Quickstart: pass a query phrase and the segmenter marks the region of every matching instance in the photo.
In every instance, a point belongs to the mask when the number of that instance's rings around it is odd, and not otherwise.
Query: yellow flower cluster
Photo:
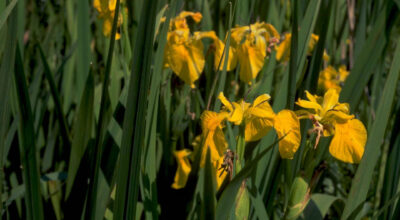
[[[94,0],[93,3],[94,8],[98,11],[99,15],[98,17],[104,19],[103,24],[103,34],[108,37],[111,35],[112,27],[115,11],[116,4],[117,0]],[[123,18],[121,13],[119,13],[118,17],[117,28],[117,32],[115,38],[116,40],[120,39],[119,27],[120,27],[123,21]],[[119,1],[123,3],[123,0]]]
[[[349,74],[349,70],[348,72],[345,65],[340,65],[338,72],[334,67],[330,66],[326,67],[325,69],[321,71],[319,76],[318,83],[318,87],[323,90],[326,91],[330,89],[335,89],[339,94],[341,90],[341,87],[345,81]]]
[[[203,52],[204,48],[201,39],[206,38],[212,39],[215,48],[214,63],[215,69],[222,70],[225,59],[224,51],[225,45],[216,35],[214,31],[190,33],[190,29],[187,24],[186,18],[191,17],[197,23],[201,21],[202,15],[198,13],[183,11],[178,16],[171,20],[167,37],[167,44],[165,50],[165,54],[164,58],[165,66],[171,68],[173,72],[187,84],[194,88],[194,82],[198,79],[204,68],[205,61]],[[240,79],[244,82],[250,84],[253,79],[255,79],[264,64],[264,60],[267,55],[267,49],[269,46],[270,42],[276,42],[280,35],[271,24],[257,23],[247,26],[233,28],[231,36],[231,45],[229,48],[229,53],[227,67],[228,71],[234,70],[239,62],[240,66]],[[163,17],[162,21],[166,20]]]
[[[367,137],[367,132],[363,124],[360,120],[354,118],[354,115],[349,115],[350,109],[348,103],[339,103],[339,92],[335,89],[329,89],[325,94],[323,98],[315,95],[313,95],[306,91],[307,100],[303,100],[299,98],[296,104],[308,110],[300,110],[296,112],[299,118],[307,118],[312,120],[314,128],[318,135],[316,144],[318,144],[319,136],[329,136],[333,135],[333,138],[330,144],[329,149],[332,156],[344,162],[353,163],[359,163],[363,155]]]
[[[224,153],[228,147],[223,130],[226,119],[236,125],[244,126],[244,137],[246,142],[250,142],[259,140],[264,137],[273,127],[277,133],[278,137],[283,139],[279,143],[279,151],[282,158],[292,159],[300,144],[301,138],[299,120],[294,112],[289,110],[283,110],[275,114],[268,102],[270,98],[269,94],[264,94],[257,97],[252,103],[248,103],[243,100],[236,102],[231,102],[227,100],[223,93],[219,93],[219,98],[225,107],[219,113],[211,111],[204,111],[201,117],[202,125],[202,146],[195,147],[195,152],[201,152],[201,158],[200,167],[204,166],[207,149],[210,149],[211,157],[215,170],[218,170],[223,160]],[[190,169],[190,164],[188,158],[188,149],[175,152],[178,164],[178,169],[175,176],[175,181],[171,187],[178,189],[185,186]],[[227,174],[223,173],[222,176],[216,175],[218,188]]]

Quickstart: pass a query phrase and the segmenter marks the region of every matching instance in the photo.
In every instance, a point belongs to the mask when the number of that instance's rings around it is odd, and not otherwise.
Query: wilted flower
[[[354,118],[354,115],[349,115],[349,105],[346,103],[339,103],[339,94],[337,90],[333,89],[329,89],[325,94],[323,98],[313,95],[306,91],[307,100],[303,100],[299,98],[296,104],[308,110],[300,110],[295,113],[301,118],[308,118],[312,120],[314,126],[314,130],[317,134],[316,146],[320,136],[329,136],[333,135],[333,138],[330,144],[329,149],[332,156],[344,162],[353,163],[359,163],[363,155],[367,137],[367,132],[362,122]]]
[[[291,38],[291,33],[287,33],[284,35],[284,39],[276,48],[277,53],[276,54],[276,59],[279,61],[288,61],[290,56]],[[310,38],[308,47],[307,48],[307,54],[310,55],[314,49],[315,46],[319,39],[319,36],[314,34],[312,34]],[[323,59],[327,62],[330,58],[328,54],[324,50]]]
[[[98,11],[99,15],[98,17],[104,19],[103,24],[103,34],[108,37],[111,35],[112,27],[115,11],[116,4],[117,0],[94,0],[93,3],[94,8]],[[121,13],[119,13],[118,17],[117,28],[117,32],[115,38],[116,40],[120,39],[120,34],[118,30],[121,25],[123,21],[123,18]],[[123,0],[119,1],[123,3]]]
[[[339,94],[341,90],[341,87],[345,81],[349,73],[346,69],[346,66],[342,65],[339,67],[339,71],[337,71],[334,67],[330,66],[326,67],[323,71],[320,72],[318,83],[318,87],[326,91],[330,89],[334,89],[338,91]]]

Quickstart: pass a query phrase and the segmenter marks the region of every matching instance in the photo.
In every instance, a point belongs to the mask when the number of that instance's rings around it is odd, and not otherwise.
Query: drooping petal
[[[224,171],[220,169],[224,159],[224,157],[219,158],[221,159],[216,160],[213,164],[214,170],[215,170],[216,180],[216,185],[217,190],[218,190],[227,176],[228,172]]]
[[[274,123],[274,128],[279,138],[284,138],[279,141],[279,151],[282,158],[288,159],[292,159],[294,155],[298,149],[300,145],[301,138],[300,129],[300,125],[299,120],[294,112],[289,110],[282,110],[275,116]]]
[[[238,60],[240,64],[240,78],[243,82],[251,84],[251,81],[256,78],[259,72],[262,68],[264,64],[265,55],[265,48],[264,50],[261,46],[259,47],[254,46],[256,45],[251,45],[246,39],[246,42],[240,45],[237,52],[238,54]]]
[[[357,119],[348,120],[346,123],[337,123],[335,126],[335,134],[332,140],[330,145],[329,150],[332,156],[341,161],[349,163],[359,163],[364,153],[364,150],[367,139],[367,132],[362,122]]]
[[[343,112],[334,110],[329,110],[325,115],[323,119],[323,123],[325,121],[332,123],[345,123],[345,122],[354,118],[354,115],[350,115]]]
[[[207,133],[203,133],[204,143],[204,144],[201,148],[201,157],[200,166],[202,167],[204,166],[206,157],[207,149],[210,149],[211,159],[212,163],[213,162],[217,160],[221,157],[223,157],[224,153],[226,150],[228,146],[225,136],[221,128],[218,128],[214,131],[208,131]]]
[[[214,63],[215,69],[216,69],[223,70],[224,63],[225,61],[226,55],[225,53],[224,55],[225,45],[221,40],[217,39],[214,41],[215,47],[215,54]],[[229,48],[227,66],[227,71],[231,71],[236,68],[237,62],[237,56],[236,49],[231,46]],[[224,54],[223,59],[221,60],[223,54]]]
[[[286,61],[289,59],[290,51],[291,39],[291,35],[292,34],[288,33],[284,35],[284,39],[276,48],[277,53],[276,54],[276,59],[279,61]]]
[[[174,179],[174,183],[172,184],[172,188],[176,189],[180,189],[185,187],[188,177],[189,174],[191,170],[191,165],[189,160],[189,156],[191,153],[191,151],[187,149],[185,149],[178,151],[174,152],[174,155],[176,159],[177,163],[177,170]]]
[[[221,127],[221,123],[226,119],[227,115],[225,112],[219,113],[211,111],[204,111],[200,117],[201,121],[202,128],[204,132],[209,131],[213,131],[217,129],[219,127]]]
[[[246,142],[250,142],[259,140],[267,134],[273,126],[273,119],[268,118],[250,117],[245,120],[245,140]]]
[[[189,30],[185,31],[178,30],[180,31],[175,31],[168,34],[168,44],[166,52],[166,58],[169,66],[177,76],[183,80],[187,84],[194,88],[194,82],[198,79],[204,68],[205,61],[203,53],[203,44],[200,39],[189,39]]]
[[[224,112],[218,113],[210,111],[205,111],[201,116],[202,127],[203,133],[203,146],[199,149],[197,149],[201,151],[201,161],[200,165],[203,166],[205,162],[207,150],[209,147],[211,155],[211,160],[213,161],[217,160],[222,157],[228,145],[224,134],[222,130],[222,122],[228,117],[228,113]],[[196,150],[196,154],[198,153]]]

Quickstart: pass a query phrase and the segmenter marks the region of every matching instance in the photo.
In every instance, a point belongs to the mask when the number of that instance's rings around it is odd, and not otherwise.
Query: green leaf
[[[201,218],[204,219],[215,219],[215,205],[216,201],[215,196],[215,173],[213,170],[211,159],[210,150],[208,147],[206,157],[206,162],[204,170],[203,194]]]
[[[217,204],[216,213],[216,219],[228,219],[231,210],[236,200],[237,193],[244,180],[249,177],[254,170],[257,166],[260,159],[268,153],[281,139],[279,139],[270,145],[265,149],[259,153],[256,157],[246,164],[242,169],[232,180],[223,192]]]
[[[18,133],[20,149],[21,159],[23,167],[23,177],[25,188],[25,201],[27,212],[27,219],[43,219],[43,208],[41,195],[39,170],[36,157],[35,131],[34,130],[34,118],[32,113],[30,100],[22,60],[18,45],[17,46],[15,69],[15,78],[16,92],[18,99],[18,112],[19,128]]]
[[[86,148],[91,136],[94,116],[93,103],[94,105],[94,77],[91,71],[88,76],[78,109],[75,121],[73,127],[73,137],[72,141],[70,157],[68,165],[68,176],[66,186],[66,193],[65,197],[68,198],[72,188],[76,174],[80,165],[81,160],[85,152]]]
[[[69,147],[71,143],[69,132],[65,116],[61,102],[60,94],[59,93],[54,79],[54,75],[50,69],[42,49],[41,45],[39,44],[38,46],[40,54],[40,56],[44,66],[44,70],[45,76],[48,81],[50,86],[51,94],[55,103],[56,115],[57,113],[59,125],[64,143],[64,147]]]
[[[342,219],[347,219],[356,207],[365,201],[372,178],[374,169],[379,158],[380,154],[380,147],[382,143],[391,113],[391,107],[394,101],[396,88],[400,73],[400,41],[398,39],[396,49],[388,77],[385,84],[382,95],[380,99],[376,115],[376,117],[371,129],[368,134],[368,139],[363,157],[353,180],[350,192],[348,196],[342,217]]]
[[[304,212],[305,219],[324,219],[324,218],[332,204],[340,199],[337,197],[325,194],[317,194],[319,193],[311,195],[311,200],[308,204]]]
[[[155,24],[156,11],[156,7],[157,1],[145,1],[142,8],[141,17],[136,38],[133,56],[133,63],[131,77],[129,81],[128,99],[124,116],[123,131],[120,155],[118,166],[118,171],[116,183],[117,187],[116,192],[116,197],[114,209],[114,214],[116,219],[134,219],[138,197],[139,179],[139,175],[142,156],[141,155],[142,146],[144,142],[145,119],[147,108],[147,95],[150,84],[150,79],[151,75],[150,66],[152,61],[154,28]]]
[[[10,2],[5,9],[1,15],[0,13],[0,30],[1,30],[3,26],[7,20],[7,19],[11,13],[15,6],[17,2],[17,0],[14,0]]]
[[[85,214],[85,219],[95,219],[97,204],[96,206],[98,192],[97,191],[101,161],[103,147],[102,145],[104,137],[106,133],[106,129],[111,117],[110,108],[109,87],[110,75],[113,57],[114,53],[115,39],[117,31],[117,25],[119,16],[114,16],[111,33],[111,36],[107,59],[106,67],[104,75],[104,81],[102,85],[102,92],[101,99],[98,122],[96,130],[95,148],[93,154],[94,158],[93,169],[94,169],[90,176],[89,189]],[[120,0],[116,0],[115,15],[119,15],[120,5]]]
[[[0,121],[3,123],[0,123],[0,169],[3,169],[4,163],[8,152],[6,142],[6,133],[8,129],[9,123],[11,117],[10,110],[9,98],[10,90],[12,82],[12,74],[14,70],[15,58],[16,44],[17,42],[15,37],[17,34],[17,10],[14,10],[9,19],[8,22],[6,41],[5,48],[5,53],[4,53],[0,63],[0,94],[2,94],[0,97]],[[0,198],[2,198],[3,184],[3,174],[5,173],[1,172],[0,177]],[[0,203],[0,214],[2,211],[3,205],[4,204]],[[0,24],[0,30],[6,30],[1,28]],[[4,11],[2,15],[6,15]],[[8,9],[11,5],[9,3]]]
[[[307,182],[301,177],[296,177],[293,182],[290,192],[290,197],[287,210],[285,214],[286,219],[290,220],[291,219],[297,219],[306,207],[310,199],[310,191],[308,182]]]

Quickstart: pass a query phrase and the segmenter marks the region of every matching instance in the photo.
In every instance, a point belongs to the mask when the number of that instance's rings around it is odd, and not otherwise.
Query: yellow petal
[[[298,110],[296,111],[295,112],[295,113],[299,120],[300,119],[309,119],[309,116],[314,114],[311,113],[307,110]]]
[[[267,134],[273,126],[273,119],[268,118],[250,117],[246,119],[245,124],[245,140],[246,142],[250,142],[259,140]]]
[[[221,40],[217,39],[214,41],[215,47],[215,54],[214,63],[215,69],[218,69],[218,65],[219,66],[219,70],[223,71],[224,61],[225,63],[226,54],[224,54],[225,47],[225,45]],[[236,69],[237,62],[237,58],[236,49],[231,46],[229,48],[228,62],[227,65],[227,71],[232,71],[235,67]],[[221,61],[222,55],[223,53],[224,55],[222,60]]]
[[[321,106],[318,103],[310,101],[304,100],[300,98],[299,98],[297,102],[295,103],[299,106],[304,108],[311,109],[315,110],[317,112],[321,110]]]
[[[212,131],[208,131],[207,133],[203,133],[204,143],[204,144],[201,149],[201,158],[200,165],[202,168],[205,164],[205,162],[207,150],[209,147],[210,151],[211,161],[213,162],[217,160],[221,157],[223,157],[224,153],[226,150],[228,146],[228,144],[225,138],[225,136],[221,128],[217,128],[216,130]]]
[[[210,111],[204,111],[201,116],[200,118],[203,131],[207,131],[211,130],[212,131],[217,129],[217,127],[221,127],[221,123],[226,119],[227,115],[226,113],[218,113]]]
[[[264,59],[266,55],[266,47],[265,43],[260,43],[257,45],[251,45],[251,43],[246,40],[246,42],[240,45],[237,52],[238,54],[238,60],[240,64],[240,78],[243,82],[251,84],[251,81],[256,78],[259,72],[262,68],[264,64]]]
[[[213,163],[213,165],[215,172],[216,176],[217,190],[218,190],[227,176],[228,172],[224,171],[221,169],[220,169],[224,159],[224,157],[221,157]]]
[[[275,114],[268,101],[270,98],[271,97],[267,94],[263,94],[263,95],[258,96],[254,101],[251,106],[247,109],[245,114],[249,116],[250,117],[255,117],[273,119],[275,116]]]
[[[285,137],[279,142],[279,151],[282,158],[288,159],[292,159],[294,155],[298,149],[300,145],[301,138],[300,131],[300,125],[299,120],[294,112],[289,110],[281,110],[276,116],[274,120],[274,128],[279,138]]]
[[[223,92],[220,92],[218,96],[218,98],[225,107],[231,112],[233,111],[233,106],[231,102],[224,96]]]
[[[323,119],[323,123],[324,121],[331,122],[344,123],[349,120],[354,118],[354,115],[350,115],[340,111],[330,110],[325,115]]]
[[[191,170],[191,165],[188,158],[191,153],[191,151],[187,149],[185,149],[178,151],[174,152],[174,155],[177,161],[177,170],[174,179],[174,183],[172,184],[172,188],[176,189],[180,189],[185,187],[189,174]]]
[[[232,122],[237,125],[240,125],[243,119],[244,113],[243,108],[239,103],[233,102],[234,109],[231,113],[228,119],[231,123]]]
[[[182,11],[177,17],[177,18],[182,19],[187,18],[185,17],[190,17],[197,23],[201,21],[202,19],[202,14],[199,12]]]
[[[338,103],[339,98],[339,94],[338,94],[337,90],[334,89],[330,89],[325,93],[322,106],[323,107],[323,111],[324,113],[331,109],[333,109]]]
[[[193,39],[188,39],[189,30],[185,31],[179,30],[180,31],[175,31],[168,34],[168,44],[165,56],[167,60],[169,66],[177,76],[183,80],[187,84],[194,88],[194,82],[198,79],[204,68],[205,61],[203,53],[203,44],[199,38],[199,40]]]
[[[319,39],[319,36],[315,34],[312,34],[310,40],[309,39],[308,52],[307,50],[308,54],[311,54],[315,47],[315,46]]]
[[[306,90],[305,92],[306,94],[307,99],[312,102],[317,103],[319,102],[317,100],[318,96],[313,95]]]
[[[115,11],[116,3],[118,1],[114,0],[108,0],[108,7],[110,11]]]
[[[349,163],[359,163],[363,155],[365,146],[367,139],[367,132],[362,122],[356,119],[352,119],[342,124],[338,122],[335,126],[335,134],[332,140],[330,145],[329,150],[332,156],[341,161]]]
[[[348,72],[345,65],[341,65],[339,68],[339,81],[343,83],[343,81],[344,83],[349,74],[349,70]]]
[[[257,107],[259,105],[265,103],[263,102],[268,102],[270,99],[271,98],[269,94],[263,94],[259,96],[253,101],[252,106]]]
[[[291,38],[291,34],[289,33],[288,33],[284,35],[284,39],[276,48],[277,53],[276,54],[276,59],[279,61],[286,61],[289,59],[290,53]]]
[[[323,60],[327,62],[330,60],[330,56],[328,55],[326,51],[324,51],[323,56]]]

